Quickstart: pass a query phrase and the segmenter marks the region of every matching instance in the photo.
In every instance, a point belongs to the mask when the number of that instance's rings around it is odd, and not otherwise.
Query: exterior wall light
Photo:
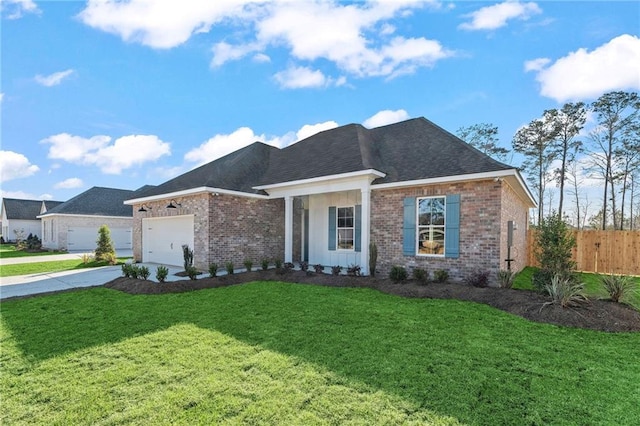
[[[179,207],[183,206],[174,199],[171,199],[169,205],[166,206],[167,209],[177,209],[175,208]]]

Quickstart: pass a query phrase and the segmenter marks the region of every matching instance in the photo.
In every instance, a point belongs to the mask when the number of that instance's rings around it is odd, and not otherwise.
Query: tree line
[[[536,193],[538,204],[536,223],[541,223],[545,213],[549,185],[554,184],[558,187],[559,197],[556,209],[548,209],[547,215],[557,214],[560,219],[571,220],[578,229],[588,226],[599,229],[640,229],[640,98],[637,92],[614,91],[604,94],[590,104],[580,102],[563,104],[562,108],[545,110],[543,114],[518,130],[512,140],[512,150],[523,155],[524,160],[520,168],[527,176],[527,180]],[[506,161],[511,151],[498,145],[498,128],[492,124],[481,123],[458,129],[457,135],[474,147],[500,161]],[[602,202],[597,213],[588,217],[589,201],[582,196],[584,179],[577,161],[581,155],[587,155],[586,168],[587,176],[602,181]],[[587,134],[583,133],[589,115],[595,123]],[[566,215],[566,203],[572,203],[573,219]],[[553,201],[549,196],[550,208]]]

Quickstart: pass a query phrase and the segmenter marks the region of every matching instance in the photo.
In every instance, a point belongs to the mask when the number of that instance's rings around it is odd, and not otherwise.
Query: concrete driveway
[[[100,286],[123,275],[121,266],[106,266],[102,267],[47,273],[43,273],[0,278],[0,300],[16,297],[53,292],[77,288]],[[0,266],[11,264],[49,261],[53,262],[78,258],[82,259],[82,253],[70,253],[61,255],[24,257],[18,258],[0,259]],[[179,272],[184,268],[178,267],[169,267],[169,274],[166,281],[184,280],[189,278],[175,276],[175,273]],[[158,265],[152,264],[145,264],[151,271],[151,279],[155,279],[155,273]],[[126,253],[118,252],[118,256],[127,257]]]

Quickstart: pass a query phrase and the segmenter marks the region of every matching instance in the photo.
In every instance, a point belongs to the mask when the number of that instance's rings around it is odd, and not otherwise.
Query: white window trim
[[[445,247],[443,247],[443,254],[436,254],[420,253],[420,242],[419,238],[420,234],[419,214],[420,206],[420,201],[426,199],[433,199],[440,198],[444,199],[444,208],[443,212],[444,216],[443,235],[445,237],[444,241],[446,241],[446,195],[437,195],[439,196],[434,196],[416,197],[416,217],[415,221],[416,227],[416,233],[415,237],[416,247],[416,256],[422,257],[426,257],[445,258]],[[427,228],[424,225],[423,228]]]
[[[348,206],[336,206],[336,251],[349,252],[355,252],[355,205],[350,205]],[[339,210],[342,208],[350,208],[352,212],[353,226],[351,227],[338,227],[339,215]],[[352,229],[352,249],[346,249],[340,248],[340,244],[339,233],[340,229]]]

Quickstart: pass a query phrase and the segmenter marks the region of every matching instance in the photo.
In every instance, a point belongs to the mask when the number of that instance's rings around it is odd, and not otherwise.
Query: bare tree
[[[558,110],[546,110],[542,118],[533,120],[526,126],[518,130],[513,139],[512,144],[515,151],[521,153],[525,156],[525,160],[522,166],[529,176],[529,180],[532,185],[538,192],[538,224],[542,222],[544,207],[544,194],[548,178],[549,171],[551,164],[556,158],[558,153],[553,143],[559,133],[557,116]]]
[[[586,110],[583,102],[565,104],[556,116],[557,120],[557,125],[559,130],[556,147],[560,161],[560,165],[554,172],[559,188],[559,196],[558,215],[562,219],[564,196],[564,188],[567,177],[567,168],[574,163],[577,154],[582,151],[582,142],[575,139],[584,126],[586,119]]]
[[[598,126],[591,134],[591,139],[598,155],[595,157],[594,166],[599,170],[599,174],[604,180],[604,188],[602,210],[602,229],[606,229],[608,201],[611,201],[611,206],[614,228],[618,228],[618,216],[616,206],[616,192],[614,187],[616,179],[615,160],[616,153],[622,146],[622,142],[629,129],[637,125],[640,107],[640,98],[637,93],[617,91],[607,93],[599,97],[590,107],[598,119]]]
[[[498,127],[488,123],[480,123],[465,127],[461,127],[457,130],[456,134],[458,137],[477,149],[493,158],[503,162],[507,161],[507,157],[510,151],[508,149],[498,146]]]

